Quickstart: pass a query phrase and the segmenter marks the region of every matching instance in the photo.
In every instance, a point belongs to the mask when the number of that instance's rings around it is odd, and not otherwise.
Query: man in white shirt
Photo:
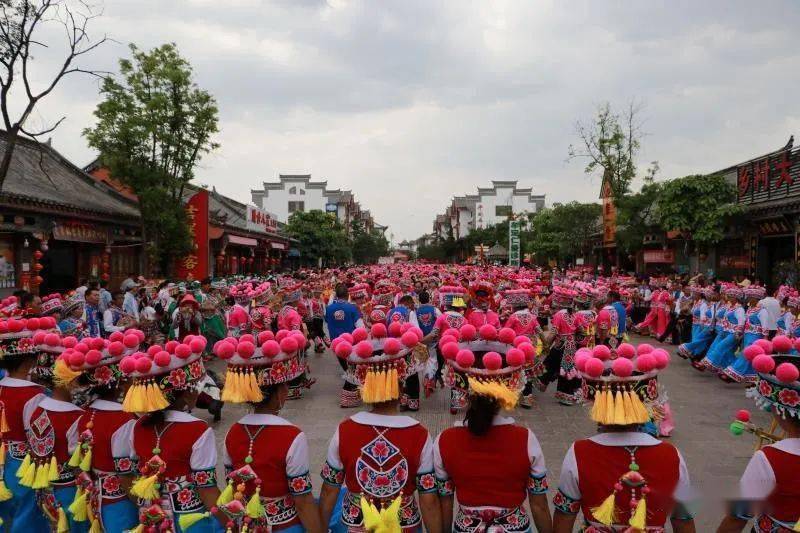
[[[771,339],[775,335],[777,328],[777,322],[781,314],[781,305],[778,299],[773,296],[769,295],[758,302],[758,305],[767,311],[768,319],[765,323],[762,324],[763,328],[767,331],[767,338]]]
[[[135,294],[137,289],[138,289],[138,285],[134,284],[125,292],[124,300],[122,305],[122,309],[124,313],[135,318],[138,322],[139,318],[138,301]]]

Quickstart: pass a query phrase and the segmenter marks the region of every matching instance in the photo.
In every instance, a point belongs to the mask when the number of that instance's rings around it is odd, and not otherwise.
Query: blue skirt
[[[743,354],[744,349],[763,337],[763,334],[745,333],[743,337],[742,350],[737,356],[733,363],[724,369],[723,373],[732,379],[737,382],[755,382],[757,375],[750,361],[745,358]]]
[[[718,372],[722,372],[726,367],[732,363],[735,358],[735,353],[737,341],[735,335],[731,332],[727,331],[723,331],[714,341],[708,351],[706,356],[703,360],[704,364],[711,369]]]
[[[122,500],[117,502],[101,505],[101,518],[103,531],[107,533],[121,533],[136,528],[139,523],[139,515],[137,507],[131,500]]]
[[[682,344],[678,349],[685,357],[698,358],[705,355],[714,338],[714,331],[710,328],[704,327],[697,325],[699,326],[693,326],[692,338],[691,342]]]
[[[3,520],[3,526],[9,531],[15,533],[30,533],[36,531],[49,531],[50,525],[46,517],[37,504],[35,495],[32,489],[20,485],[16,474],[23,461],[12,458],[7,452],[3,475],[5,484],[13,495],[12,499],[5,502],[0,503],[0,516]]]
[[[78,488],[74,485],[73,486],[61,487],[57,487],[53,489],[53,493],[56,499],[66,514],[69,525],[69,529],[70,533],[87,533],[89,529],[90,525],[89,521],[79,522],[74,521],[72,513],[68,509],[73,502]]]

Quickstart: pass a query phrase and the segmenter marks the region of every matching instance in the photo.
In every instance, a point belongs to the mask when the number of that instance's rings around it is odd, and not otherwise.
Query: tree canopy
[[[544,262],[551,259],[561,262],[571,262],[580,257],[586,257],[591,253],[590,244],[592,236],[600,230],[600,217],[602,213],[602,207],[596,203],[582,203],[574,201],[565,204],[555,203],[553,207],[540,211],[530,216],[530,230],[523,233],[522,241],[526,251],[534,254],[539,262]]]
[[[345,229],[334,214],[324,212],[320,210],[312,210],[305,212],[295,212],[289,218],[285,229],[288,235],[298,240],[301,263],[308,265],[316,265],[320,260],[324,266],[346,263],[351,259],[353,242]]]
[[[389,243],[382,232],[374,229],[369,232],[361,221],[353,220],[351,224],[352,258],[354,262],[361,264],[376,263],[379,257],[387,256],[389,253]]]

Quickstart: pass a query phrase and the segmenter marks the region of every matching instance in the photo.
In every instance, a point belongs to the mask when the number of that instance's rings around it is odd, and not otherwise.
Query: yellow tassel
[[[0,433],[5,433],[9,431],[10,429],[8,425],[6,417],[5,408],[3,407],[0,411]]]
[[[798,532],[800,532],[800,518],[795,524],[793,528],[793,531]]]
[[[83,457],[83,459],[80,464],[80,469],[84,472],[88,472],[91,470],[92,458],[92,451],[91,446],[86,452]]]
[[[639,530],[644,530],[646,526],[646,502],[644,496],[638,502],[634,512],[629,521],[629,525],[633,528]]]
[[[144,533],[144,525],[140,524],[137,527],[131,530],[130,529],[130,533]]]
[[[74,521],[81,522],[88,520],[88,515],[87,494],[82,488],[78,488],[74,499],[68,509],[70,512]]]
[[[76,447],[71,456],[68,462],[68,466],[73,468],[77,468],[80,466],[82,457],[82,447],[80,442]]]
[[[57,359],[53,369],[54,378],[56,383],[61,386],[67,386],[78,377],[82,375],[82,371],[74,371],[65,363],[63,359]]]
[[[181,514],[179,517],[179,523],[181,530],[185,531],[193,525],[211,515],[208,511],[203,513],[195,513]]]
[[[19,468],[16,473],[17,478],[22,479],[31,465],[31,458],[29,454],[26,454]]]
[[[142,413],[147,412],[144,400],[145,393],[143,384],[135,381],[128,390],[123,402],[123,410],[126,412]]]
[[[20,479],[20,485],[31,488],[35,482],[36,466],[34,462],[29,462],[28,466],[25,470],[24,475]],[[30,461],[30,460],[26,455],[26,458]]]
[[[9,501],[13,496],[11,492],[7,487],[4,480],[0,479],[0,502]]]
[[[265,511],[261,502],[260,492],[260,488],[258,486],[254,493],[248,502],[246,508],[247,515],[251,518],[255,519],[259,519],[265,515]]]
[[[650,414],[639,396],[635,391],[631,391],[631,401],[635,411],[636,411],[636,417],[639,423],[644,423],[648,422],[651,418]]]
[[[159,498],[159,492],[155,485],[158,479],[158,475],[154,475],[147,477],[140,477],[133,485],[130,490],[130,494],[146,500],[153,500]]]
[[[370,502],[365,498],[362,497],[360,502],[363,518],[364,529],[370,533],[400,533],[402,530],[399,519],[399,514],[401,502],[401,498],[397,497],[388,508],[379,510]]]
[[[625,419],[624,406],[621,393],[618,389],[614,396],[614,401],[613,424],[616,425],[626,425]]]
[[[501,383],[494,380],[483,382],[473,378],[468,378],[468,382],[470,390],[477,395],[490,397],[495,399],[504,410],[512,410],[517,404],[519,397],[519,393],[510,389]]]
[[[154,383],[150,383],[151,391],[151,402],[153,406],[155,411],[166,409],[169,405],[169,403],[164,396],[159,386]]]
[[[638,422],[636,422],[636,412],[633,406],[629,391],[626,390],[622,392],[623,407],[625,420],[626,425],[634,424]]]
[[[3,443],[0,443],[0,466],[5,466],[6,460],[6,446],[5,442],[1,442]]]
[[[41,464],[36,467],[36,472],[33,484],[30,488],[37,489],[44,489],[50,487],[49,474],[50,471],[49,464]]]
[[[372,370],[368,370],[365,377],[364,382],[361,388],[361,394],[362,400],[366,403],[372,403],[372,395],[371,390],[374,386],[374,373]]]
[[[237,374],[235,370],[229,367],[226,372],[225,383],[222,392],[221,399],[223,402],[227,402],[238,403],[238,400],[236,396],[236,388],[235,384],[236,374]]]
[[[54,454],[50,461],[48,471],[48,480],[51,482],[58,480],[60,472],[59,471],[59,467],[58,462]]]
[[[601,414],[604,408],[605,396],[604,391],[602,389],[595,391],[594,401],[592,407],[590,411],[590,418],[593,422],[602,423],[603,419]]]
[[[100,520],[99,520],[95,518],[91,521],[91,525],[88,533],[103,533],[102,528],[100,524]]]
[[[596,521],[605,525],[609,526],[615,522],[615,500],[616,494],[613,493],[604,500],[600,506],[591,509],[591,513]]]
[[[256,403],[263,401],[263,394],[259,386],[258,382],[258,378],[255,372],[251,368],[248,372],[247,377],[250,401]]]
[[[391,368],[390,375],[391,395],[390,399],[398,399],[400,396],[399,376],[396,368]]]
[[[58,517],[56,531],[58,533],[69,533],[69,525],[66,514],[63,508],[59,506],[58,513]]]
[[[232,482],[229,482],[224,489],[217,498],[216,503],[217,507],[223,506],[229,503],[233,500],[233,487]]]

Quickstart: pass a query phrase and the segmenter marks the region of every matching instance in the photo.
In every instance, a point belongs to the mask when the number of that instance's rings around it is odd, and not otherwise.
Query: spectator
[[[100,293],[99,308],[101,313],[105,313],[111,304],[112,300],[112,294],[107,290],[108,284],[108,280],[101,280],[99,284],[100,289]]]
[[[123,281],[120,286],[120,291],[126,292],[132,287],[138,285],[136,281],[136,273],[128,273],[126,278]]]
[[[122,307],[122,311],[127,315],[132,316],[137,322],[139,319],[139,303],[136,294],[138,289],[138,285],[134,283],[133,285],[129,285],[125,293]]]
[[[100,296],[99,289],[95,288],[87,288],[84,296],[85,304],[86,336],[91,337],[102,337],[102,316],[99,310],[99,304]]]
[[[762,326],[765,332],[764,334],[766,338],[771,339],[775,336],[777,328],[777,322],[781,314],[781,304],[778,299],[773,296],[768,294],[768,296],[759,301],[758,305],[767,311],[767,315],[768,319]]]
[[[79,295],[79,297],[85,299],[85,293],[88,287],[88,279],[82,277],[79,281],[79,285],[75,290],[75,294]]]
[[[108,307],[103,313],[103,324],[105,335],[108,335],[116,331],[124,331],[135,323],[135,319],[125,314],[122,308],[125,294],[120,291],[115,291],[112,296],[112,299]]]
[[[187,294],[181,299],[173,319],[172,326],[172,330],[174,330],[174,338],[182,342],[187,335],[199,335],[201,327],[203,323],[203,318],[199,309],[199,305],[195,299],[191,294]]]

